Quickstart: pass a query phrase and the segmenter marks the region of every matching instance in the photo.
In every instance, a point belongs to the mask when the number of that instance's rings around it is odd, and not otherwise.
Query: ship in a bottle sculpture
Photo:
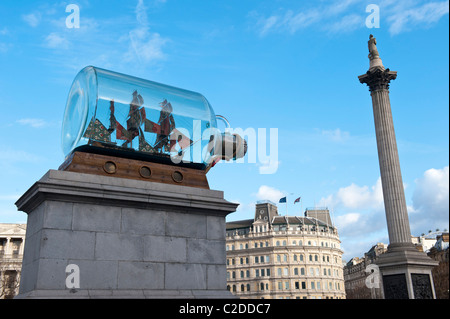
[[[246,140],[236,134],[222,133],[218,128],[217,119],[223,120],[229,127],[228,121],[222,116],[216,114],[204,96],[198,93],[118,73],[90,66],[79,72],[74,80],[68,96],[62,127],[62,146],[66,159],[59,169],[63,170],[192,186],[196,187],[209,188],[205,174],[220,160],[234,160],[245,155],[247,148]]]

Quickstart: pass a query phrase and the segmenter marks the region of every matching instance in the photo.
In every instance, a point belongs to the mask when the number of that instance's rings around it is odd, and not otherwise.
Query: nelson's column
[[[385,210],[389,239],[388,251],[380,257],[377,263],[381,273],[383,290],[385,299],[431,299],[435,298],[434,286],[431,271],[431,269],[438,264],[424,253],[417,250],[411,241],[411,235],[401,173],[389,96],[389,82],[397,78],[397,72],[385,69],[379,55],[376,45],[376,40],[371,34],[368,42],[369,52],[370,68],[365,74],[358,77],[361,83],[366,83],[371,93],[381,178]]]

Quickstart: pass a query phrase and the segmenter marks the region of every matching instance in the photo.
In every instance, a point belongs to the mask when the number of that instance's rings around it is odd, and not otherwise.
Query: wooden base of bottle
[[[184,186],[195,187],[206,189],[210,189],[206,176],[206,172],[203,170],[181,167],[174,165],[162,164],[125,158],[82,152],[73,152],[59,168],[58,170],[100,175],[105,176],[109,176],[155,182]]]

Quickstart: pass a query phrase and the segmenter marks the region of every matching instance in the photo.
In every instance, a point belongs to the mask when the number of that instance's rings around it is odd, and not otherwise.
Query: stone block
[[[132,262],[124,261],[119,263],[118,280],[118,289],[130,289],[134,290],[153,289],[164,289],[164,263],[138,262]]]
[[[206,289],[206,265],[198,264],[167,263],[165,266],[165,289]]]
[[[80,285],[80,289],[94,289],[104,289],[106,290],[117,289],[118,263],[117,261],[89,260],[69,260],[67,264],[74,264],[79,267]]]
[[[112,206],[105,205],[83,204],[75,203],[73,206],[73,229],[77,230],[103,232],[120,232],[121,208]]]
[[[226,223],[225,218],[224,218],[220,216],[207,216],[207,239],[219,240],[223,240],[226,236]]]
[[[41,290],[51,289],[58,290],[66,290],[66,275],[65,270],[68,263],[67,259],[40,259],[38,264],[39,270],[35,289]]]
[[[44,228],[59,229],[65,229],[69,230],[72,229],[72,219],[73,217],[72,212],[74,204],[70,202],[52,201],[47,201],[45,204],[45,209],[43,225]]]
[[[22,264],[23,266],[28,264],[38,259],[40,255],[40,240],[42,232],[43,231],[39,231],[29,235],[27,232],[26,236],[23,259],[22,260]]]
[[[226,287],[226,268],[221,265],[207,265],[207,289],[218,290],[227,288]]]
[[[43,229],[40,238],[40,245],[39,256],[40,258],[69,259],[94,259],[95,236],[94,232],[48,229]]]
[[[145,236],[144,241],[144,260],[147,261],[170,262],[187,262],[187,243],[185,238],[172,237],[162,236]]]
[[[166,235],[169,236],[185,237],[194,238],[206,238],[207,233],[206,228],[207,230],[206,216],[202,215],[191,214],[183,213],[167,212],[167,220],[171,222],[166,222]]]
[[[122,216],[121,231],[122,233],[131,234],[156,235],[165,235],[165,222],[166,214],[162,211],[142,209],[132,208],[122,208]]]
[[[225,264],[226,259],[225,242],[217,240],[195,239],[188,239],[187,248],[187,259],[189,263],[194,263],[217,264]]]
[[[116,260],[120,261],[127,260],[142,261],[144,254],[144,245],[142,236],[112,233],[96,233],[95,256],[95,260]]]

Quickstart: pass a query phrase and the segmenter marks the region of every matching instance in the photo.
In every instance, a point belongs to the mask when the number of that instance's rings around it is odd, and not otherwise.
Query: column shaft
[[[388,90],[386,89],[373,90],[371,94],[372,98],[379,162],[387,224],[390,242],[390,244],[405,243],[411,243],[411,235],[401,173],[398,153]]]

